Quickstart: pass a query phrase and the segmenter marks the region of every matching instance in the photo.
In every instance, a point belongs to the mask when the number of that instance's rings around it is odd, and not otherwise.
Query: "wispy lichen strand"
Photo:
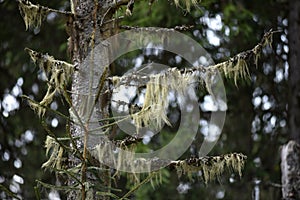
[[[245,162],[247,158],[246,156],[240,153],[233,153],[231,154],[227,154],[220,156],[210,156],[198,158],[192,158],[184,160],[171,162],[173,163],[170,163],[175,166],[175,167],[179,177],[183,174],[187,175],[191,178],[191,175],[197,173],[201,171],[204,182],[206,183],[209,181],[213,180],[219,176],[223,173],[225,169],[228,169],[238,173],[241,177],[242,173],[241,172],[244,166]]]
[[[131,114],[131,118],[132,118],[137,129],[137,133],[140,128],[145,127],[150,127],[156,130],[161,129],[165,122],[168,126],[172,126],[167,117],[167,111],[169,103],[167,98],[171,91],[176,93],[179,97],[183,97],[194,82],[194,76],[188,72],[186,74],[185,72],[181,73],[178,69],[172,68],[163,73],[151,75],[146,79],[150,79],[149,80],[146,85],[145,98],[141,110],[137,112]],[[115,87],[118,87],[118,84],[129,81],[127,79],[113,77],[112,81]],[[144,82],[143,77],[141,77],[138,81]]]
[[[143,168],[148,169],[150,173],[153,168],[158,164],[165,162],[169,163],[169,167],[174,168],[177,172],[178,176],[186,175],[191,178],[194,174],[194,176],[198,176],[200,171],[202,176],[203,181],[206,183],[215,179],[219,177],[226,169],[230,171],[235,172],[242,176],[242,170],[248,157],[240,153],[235,153],[227,154],[219,156],[208,156],[197,158],[194,157],[184,160],[173,161],[161,160],[158,158],[151,159],[135,158],[134,152],[132,152],[133,148],[129,151],[120,151],[116,154],[116,147],[111,146],[108,142],[103,142],[91,150],[91,154],[101,162],[108,164],[111,166],[116,166],[117,171],[123,170],[126,168],[127,171],[133,173],[130,175],[134,176],[134,179],[139,180],[137,173]],[[130,150],[128,148],[123,146],[122,149]]]
[[[137,80],[141,80],[146,79],[150,80],[146,85],[146,99],[144,103],[143,109],[139,112],[134,114],[133,118],[135,122],[139,125],[144,122],[140,119],[144,119],[150,118],[145,115],[150,113],[156,103],[161,98],[157,98],[165,95],[162,90],[159,94],[154,93],[160,85],[169,85],[171,89],[175,89],[179,93],[187,90],[187,88],[191,86],[190,81],[199,81],[200,88],[205,88],[212,96],[211,84],[212,86],[212,78],[216,75],[218,71],[224,74],[225,77],[233,80],[236,86],[238,86],[238,80],[244,80],[250,78],[249,63],[254,62],[257,66],[258,62],[258,59],[261,54],[264,47],[271,44],[274,31],[270,30],[269,32],[266,32],[260,43],[256,45],[253,49],[242,52],[224,62],[206,67],[200,66],[182,70],[179,70],[175,68],[166,71],[166,72],[155,75],[151,75],[150,77],[141,76],[135,75],[137,74],[118,77],[111,77],[112,82],[115,87],[126,84],[132,79]],[[165,101],[160,101],[159,107],[164,108],[165,106]],[[163,111],[162,118],[167,115]],[[167,123],[167,119],[163,121]],[[139,81],[143,83],[146,81]],[[148,103],[152,101],[152,104]],[[147,121],[145,119],[144,124]],[[156,84],[152,83],[156,82]],[[150,104],[152,107],[151,109]]]
[[[56,93],[57,92],[62,94],[65,88],[65,87],[69,82],[70,78],[74,71],[74,67],[73,65],[63,61],[55,60],[54,57],[50,56],[47,54],[42,54],[27,48],[24,50],[26,50],[35,64],[39,66],[42,71],[46,74],[48,87],[47,91],[42,101],[38,104],[37,103],[33,101],[29,101],[29,106],[30,104],[31,108],[37,112],[39,116],[43,116],[46,110],[45,107],[49,105],[52,101]]]
[[[28,1],[20,0],[19,3],[19,7],[20,13],[23,18],[24,22],[25,22],[26,30],[30,28],[35,27],[39,28],[40,27],[42,22],[46,17],[50,10],[46,9],[44,9],[40,6],[39,5],[35,5]]]
[[[181,1],[182,1],[184,5],[188,12],[189,10],[190,12],[191,5],[196,5],[200,2],[202,1],[200,0],[174,0],[175,5],[181,7]]]
[[[70,12],[66,11],[62,11],[53,9],[39,5],[32,4],[30,1],[26,0],[18,0],[20,13],[24,21],[26,29],[27,30],[30,28],[38,28],[41,26],[42,22],[50,12],[54,12],[58,14],[69,15],[74,15]]]
[[[43,162],[42,168],[57,169],[61,169],[62,165],[61,166],[63,155],[64,150],[63,149],[55,140],[55,139],[49,136],[47,136],[45,143],[46,151],[46,155],[50,154],[49,160],[44,163]]]

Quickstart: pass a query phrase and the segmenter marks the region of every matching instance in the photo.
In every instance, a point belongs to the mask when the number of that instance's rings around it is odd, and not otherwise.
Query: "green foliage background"
[[[253,64],[250,68],[252,74],[251,81],[239,84],[237,89],[232,80],[225,80],[228,103],[228,108],[226,122],[221,138],[211,154],[216,155],[231,152],[241,152],[249,156],[242,178],[229,173],[215,182],[206,185],[200,181],[191,181],[185,177],[178,178],[176,172],[163,170],[163,183],[154,189],[148,184],[142,187],[136,192],[135,199],[251,199],[259,187],[261,199],[280,199],[280,188],[274,187],[274,183],[280,183],[279,148],[288,138],[286,125],[287,109],[287,65],[288,44],[286,39],[287,35],[287,2],[280,0],[252,1],[204,0],[188,14],[184,9],[176,8],[170,1],[157,0],[149,7],[148,2],[140,1],[136,2],[132,16],[127,17],[120,23],[125,25],[140,26],[173,27],[180,25],[195,25],[192,29],[186,32],[201,44],[213,57],[215,63],[223,61],[243,50],[251,49],[261,38],[264,32],[272,28],[284,31],[274,35],[273,49],[266,48],[257,68]],[[38,29],[27,31],[18,10],[17,2],[9,0],[1,0],[0,5],[0,13],[1,17],[0,26],[0,130],[0,183],[26,199],[34,199],[34,192],[35,180],[41,180],[48,183],[55,183],[53,175],[40,169],[42,163],[46,161],[45,152],[43,147],[46,134],[38,118],[22,100],[20,95],[25,94],[37,100],[41,99],[46,90],[46,83],[42,80],[40,71],[30,61],[29,57],[24,51],[25,47],[48,53],[59,59],[68,60],[67,51],[67,36],[64,26],[65,20],[51,13],[47,18],[46,22]],[[50,1],[41,0],[32,2],[53,8],[69,10],[69,2],[56,0]],[[46,121],[50,125],[55,117],[59,121],[58,126],[53,128],[57,134],[64,134],[64,121],[56,116],[48,115]],[[222,20],[222,27],[216,31],[209,25],[208,20],[219,16]],[[220,38],[220,44],[216,46],[209,42],[208,35],[211,31]],[[52,106],[65,113],[64,103],[58,99]],[[20,104],[15,109],[11,109],[7,101],[10,97]],[[9,198],[4,191],[0,192],[0,199]],[[121,69],[116,67],[114,74],[122,74]],[[186,185],[188,189],[179,190],[179,185]],[[126,191],[126,179],[121,186]],[[14,174],[23,178],[22,182]],[[200,144],[194,143],[195,148]],[[203,136],[199,133],[199,140]],[[168,136],[161,140],[167,140]],[[124,11],[120,10],[119,15]]]

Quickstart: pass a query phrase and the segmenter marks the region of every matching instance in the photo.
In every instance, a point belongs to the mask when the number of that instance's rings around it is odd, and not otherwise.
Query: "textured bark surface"
[[[288,18],[289,24],[288,32],[289,46],[289,77],[288,84],[289,82],[288,111],[288,125],[290,136],[292,140],[282,147],[281,152],[282,191],[282,199],[289,200],[293,200],[300,199],[300,148],[299,144],[300,140],[300,48],[300,5],[300,1],[289,0],[289,14]]]
[[[289,45],[289,86],[288,119],[289,130],[292,139],[300,143],[300,33],[300,1],[289,0],[289,20],[288,18],[289,25],[288,33]]]
[[[73,137],[82,137],[77,143],[77,148],[81,150],[85,156],[84,146],[91,147],[100,142],[101,138],[97,137],[91,138],[89,130],[93,130],[99,126],[98,120],[108,116],[108,106],[103,102],[106,102],[106,95],[101,95],[94,107],[95,99],[99,91],[99,82],[108,62],[108,52],[105,46],[100,43],[113,34],[115,29],[113,23],[104,23],[111,19],[114,13],[114,9],[108,6],[111,1],[85,0],[71,0],[73,5],[72,9],[75,16],[70,18],[68,24],[68,32],[70,36],[69,41],[69,50],[77,70],[72,77],[72,101],[73,109],[70,110],[71,116],[80,124],[76,118],[80,117],[81,125],[71,124],[71,132]],[[81,191],[73,191],[68,195],[68,199],[109,199],[108,197],[96,195],[96,191],[87,186],[83,186]],[[85,172],[87,166],[83,166],[79,175],[82,182],[92,184],[97,181],[94,176]],[[105,188],[109,188],[111,184],[110,179],[110,170],[104,170],[97,175],[101,178],[101,185]],[[81,160],[75,158],[70,155],[70,167],[80,164]],[[110,192],[108,189],[101,192]],[[74,184],[70,180],[69,185]],[[105,91],[104,87],[101,92]]]
[[[300,148],[299,144],[292,140],[288,143],[289,144],[284,145],[281,150],[281,161],[282,183],[282,196],[284,200],[296,200],[300,199]]]

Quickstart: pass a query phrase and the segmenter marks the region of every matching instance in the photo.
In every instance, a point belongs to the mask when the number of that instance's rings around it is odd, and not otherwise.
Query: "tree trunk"
[[[300,43],[300,34],[299,36],[300,28],[300,1],[289,0],[289,16],[288,20],[289,24],[288,34],[289,38],[289,79],[288,114],[288,126],[290,137],[292,140],[282,147],[281,152],[281,161],[282,183],[282,193],[283,199],[288,200],[293,200],[300,199],[300,148],[299,144],[300,140],[300,49],[299,51]]]
[[[300,147],[295,141],[291,140],[288,144],[284,145],[281,150],[281,160],[282,182],[282,189],[283,199],[286,200],[296,200],[300,199]]]
[[[289,26],[288,32],[289,46],[289,86],[288,119],[289,131],[291,135],[291,139],[292,139],[300,143],[300,33],[300,1],[289,0],[289,21],[288,19]]]
[[[71,0],[72,11],[76,15],[68,21],[70,35],[69,44],[69,49],[71,53],[73,62],[76,67],[76,71],[72,78],[72,107],[70,111],[71,118],[77,123],[71,124],[71,130],[72,136],[81,138],[76,144],[78,149],[82,152],[83,159],[76,159],[70,155],[70,166],[75,166],[81,163],[81,167],[80,178],[82,183],[88,183],[83,185],[81,191],[74,191],[69,194],[68,199],[110,199],[106,196],[96,195],[95,189],[92,189],[88,186],[94,183],[96,178],[87,172],[87,148],[91,147],[100,142],[101,138],[97,137],[91,138],[90,131],[100,126],[98,121],[108,116],[108,107],[106,103],[107,95],[101,95],[96,102],[96,97],[99,92],[99,82],[104,72],[108,70],[108,51],[104,45],[100,43],[114,33],[113,23],[105,23],[106,21],[111,20],[115,10],[109,7],[110,1],[86,0]],[[98,173],[103,188],[111,188],[110,170],[104,170]],[[104,92],[106,88],[102,88],[100,92]],[[100,192],[110,192],[109,189]],[[68,184],[73,185],[72,180]],[[98,167],[105,168],[105,166],[96,166]],[[99,177],[97,182],[99,185]]]

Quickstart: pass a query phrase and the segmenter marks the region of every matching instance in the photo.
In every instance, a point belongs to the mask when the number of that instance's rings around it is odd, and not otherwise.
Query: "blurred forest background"
[[[247,162],[241,178],[236,175],[229,173],[221,177],[219,181],[212,182],[206,185],[199,181],[191,181],[184,177],[178,178],[176,174],[165,170],[163,183],[154,189],[148,184],[141,187],[135,194],[135,199],[256,199],[281,199],[280,156],[279,149],[281,145],[286,143],[291,137],[288,125],[288,115],[287,111],[289,99],[289,54],[290,46],[288,39],[289,14],[290,8],[298,1],[278,0],[235,0],[204,0],[188,12],[181,8],[176,8],[172,1],[158,0],[150,7],[147,1],[136,1],[132,16],[125,17],[121,24],[135,26],[172,27],[180,25],[194,25],[192,29],[184,32],[200,43],[212,56],[216,63],[224,61],[242,51],[253,48],[260,40],[265,32],[271,29],[282,31],[274,35],[272,48],[265,48],[259,62],[258,67],[250,66],[251,74],[251,81],[240,83],[238,89],[231,80],[225,80],[228,107],[225,125],[220,139],[210,155],[217,155],[233,152],[240,152],[248,156]],[[40,71],[31,61],[24,48],[28,47],[54,56],[58,59],[70,61],[67,52],[67,35],[65,29],[65,19],[51,12],[40,29],[25,31],[25,26],[19,11],[17,2],[10,0],[0,0],[0,134],[0,184],[15,193],[19,194],[25,199],[35,199],[34,189],[37,179],[47,183],[55,183],[54,175],[40,168],[46,160],[44,145],[46,133],[41,125],[40,120],[20,96],[25,94],[34,99],[41,100],[46,91],[47,86]],[[33,3],[63,10],[70,10],[69,2],[65,0],[34,0]],[[58,133],[64,134],[65,123],[61,118],[50,114],[47,118],[47,123]],[[57,100],[50,105],[52,109],[68,113],[63,101]],[[4,191],[0,187],[0,199],[10,199]]]

